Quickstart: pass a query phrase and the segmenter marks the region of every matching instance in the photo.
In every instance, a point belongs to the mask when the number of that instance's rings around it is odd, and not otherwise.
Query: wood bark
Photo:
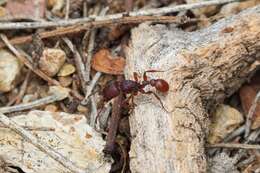
[[[135,99],[136,106],[130,118],[130,124],[132,139],[130,154],[130,166],[132,173],[140,173],[144,172],[155,173],[198,173],[207,172],[207,160],[205,152],[205,140],[208,130],[210,111],[214,110],[217,103],[221,103],[226,98],[233,94],[253,73],[257,68],[259,64],[260,54],[260,5],[241,13],[221,20],[205,29],[194,32],[185,32],[173,26],[141,24],[140,26],[132,30],[131,42],[126,49],[127,65],[125,72],[127,78],[133,79],[133,72],[137,72],[141,75],[144,71],[152,69],[159,70],[167,70],[164,72],[152,73],[148,74],[150,78],[161,78],[167,80],[170,85],[170,89],[168,93],[164,95],[157,92],[166,107],[172,113],[167,113],[160,105],[159,101],[155,99],[152,95],[138,95]],[[147,88],[147,90],[154,90],[154,88]]]

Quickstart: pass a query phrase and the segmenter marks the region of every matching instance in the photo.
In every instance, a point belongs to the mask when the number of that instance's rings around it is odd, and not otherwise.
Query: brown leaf
[[[113,57],[109,51],[110,50],[104,49],[102,49],[96,53],[93,58],[92,64],[92,68],[96,70],[97,71],[103,72],[105,73],[112,74],[116,75],[123,74],[123,72],[125,65],[125,59],[121,57]]]
[[[258,79],[257,78],[258,75],[256,73],[255,78],[253,78],[249,84],[245,85],[241,88],[239,92],[242,105],[243,109],[246,115],[248,112],[255,98],[257,93],[260,89],[260,80]],[[252,129],[254,129],[260,127],[260,104],[258,104],[255,110],[255,112],[253,116],[253,120]]]

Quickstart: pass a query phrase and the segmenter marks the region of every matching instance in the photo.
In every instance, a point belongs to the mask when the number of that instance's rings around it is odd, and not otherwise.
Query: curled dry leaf
[[[219,142],[228,134],[237,128],[243,121],[243,116],[240,112],[233,108],[227,105],[219,105],[214,113],[211,120],[210,131],[208,138],[208,142],[212,144]]]
[[[112,74],[116,75],[123,74],[123,72],[125,65],[125,59],[122,57],[113,57],[109,51],[109,50],[106,49],[102,49],[96,53],[93,58],[92,64],[92,68],[96,70],[97,71],[103,72],[105,73]]]
[[[260,90],[260,80],[258,75],[260,73],[256,74],[254,78],[253,78],[249,84],[245,85],[241,88],[239,92],[240,96],[241,103],[245,114],[247,115],[251,106],[254,101],[255,98],[257,94]],[[260,126],[260,105],[259,103],[256,107],[253,117],[252,125],[251,128],[254,129],[259,128]]]

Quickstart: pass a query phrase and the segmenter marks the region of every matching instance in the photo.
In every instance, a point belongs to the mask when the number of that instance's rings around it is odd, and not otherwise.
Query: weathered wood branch
[[[150,95],[139,95],[135,100],[137,106],[130,118],[132,141],[130,155],[130,166],[133,173],[147,172],[154,173],[160,172],[169,173],[196,173],[207,172],[207,164],[205,152],[205,138],[208,132],[209,116],[208,112],[213,110],[215,105],[221,102],[237,90],[250,76],[257,68],[259,64],[260,36],[260,6],[258,6],[231,17],[219,21],[208,28],[194,32],[184,32],[172,26],[157,25],[151,26],[144,24],[133,30],[131,43],[126,50],[127,60],[127,65],[125,73],[128,78],[133,78],[132,75],[135,71],[141,74],[147,69],[166,70],[166,72],[148,74],[152,77],[157,78],[162,78],[168,81],[170,85],[170,90],[167,95],[160,95],[161,98],[168,110],[172,110],[172,113],[165,112],[160,106],[159,102]]]

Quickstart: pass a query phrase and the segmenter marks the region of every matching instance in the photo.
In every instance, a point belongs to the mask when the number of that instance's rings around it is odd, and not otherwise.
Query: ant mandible
[[[152,79],[148,80],[146,73],[153,72],[163,72],[165,71],[153,70],[148,70],[143,73],[143,80],[141,83],[138,79],[138,75],[135,71],[133,74],[134,76],[134,80],[133,80],[111,81],[107,83],[103,90],[103,93],[104,101],[107,102],[116,97],[121,93],[126,94],[132,94],[126,99],[127,103],[131,98],[131,100],[134,105],[133,99],[138,93],[139,92],[143,94],[153,94],[160,103],[163,109],[169,112],[164,106],[160,98],[157,94],[152,91],[145,91],[144,89],[147,85],[151,85],[151,86],[156,88],[157,91],[164,93],[168,92],[169,88],[169,83],[162,79]]]

